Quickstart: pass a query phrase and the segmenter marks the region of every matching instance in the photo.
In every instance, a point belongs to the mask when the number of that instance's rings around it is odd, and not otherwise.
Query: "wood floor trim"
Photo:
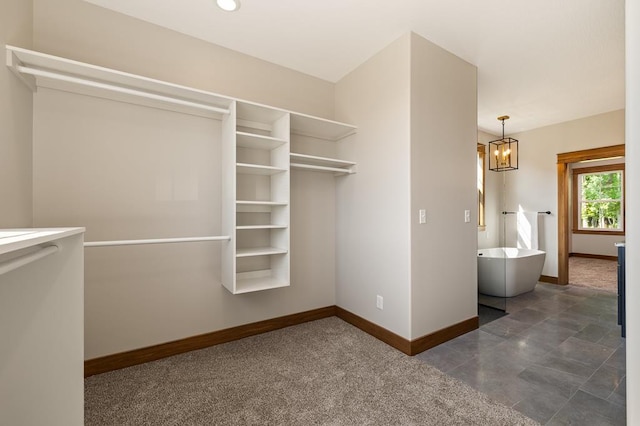
[[[559,284],[559,280],[558,277],[549,276],[545,275],[541,275],[539,279],[539,281],[547,283],[555,284]]]
[[[594,254],[582,253],[573,253],[573,252],[569,254],[569,257],[577,257],[586,258],[597,259],[608,260],[617,261],[618,257],[617,256],[603,255]]]
[[[336,306],[336,316],[341,319],[349,323],[363,331],[382,341],[408,355],[412,355],[411,350],[411,342],[408,340],[386,329],[344,309]]]
[[[334,316],[339,318],[408,355],[412,356],[473,330],[479,328],[479,320],[477,316],[411,341],[342,308],[335,306],[327,307],[253,323],[204,334],[143,348],[87,360],[84,364],[84,376],[87,377],[136,365],[232,341],[307,322]]]
[[[92,359],[84,361],[84,376],[86,377],[165,358],[171,356],[228,342],[263,333],[328,317],[335,316],[336,306],[330,306],[262,321],[186,338],[166,343]]]
[[[479,328],[479,320],[478,315],[469,319],[413,340],[406,339],[386,329],[350,312],[340,307],[336,307],[336,316],[351,324],[406,354],[412,356],[434,347],[440,344],[453,339],[461,335]]]
[[[476,316],[421,337],[411,341],[411,351],[410,355],[415,355],[439,345],[469,332],[479,328],[479,317]]]

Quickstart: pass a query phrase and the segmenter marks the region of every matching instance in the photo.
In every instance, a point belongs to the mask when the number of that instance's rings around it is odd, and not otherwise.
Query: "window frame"
[[[625,189],[625,163],[618,163],[599,166],[579,168],[572,169],[572,178],[573,182],[572,189],[572,234],[578,234],[607,235],[625,235],[626,225],[626,219],[625,202],[626,198]],[[586,174],[610,172],[613,171],[622,171],[622,204],[621,208],[622,220],[622,230],[592,229],[579,229],[580,217],[580,201],[578,197],[579,189],[580,175]]]
[[[477,143],[476,170],[478,170],[479,163],[482,162],[481,171],[481,176],[477,175],[477,179],[476,183],[478,200],[478,221],[477,225],[479,231],[486,231],[485,212],[485,207],[486,169],[486,146],[481,143]],[[478,181],[480,178],[482,182],[482,188],[479,188]]]

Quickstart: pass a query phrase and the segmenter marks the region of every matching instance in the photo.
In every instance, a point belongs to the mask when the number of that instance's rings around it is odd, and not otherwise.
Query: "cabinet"
[[[625,243],[617,243],[616,245],[618,254],[617,259],[617,273],[618,295],[618,324],[621,325],[621,336],[626,338],[626,303],[625,299],[626,295],[625,270]]]

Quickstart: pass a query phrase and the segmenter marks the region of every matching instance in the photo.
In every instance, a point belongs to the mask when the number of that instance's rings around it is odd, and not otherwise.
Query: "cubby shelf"
[[[264,206],[287,206],[288,204],[287,202],[265,201],[242,200],[237,200],[236,203],[238,205],[243,205]]]
[[[286,281],[274,277],[271,270],[260,270],[249,272],[236,274],[236,289],[235,294],[240,294],[277,288],[285,287],[290,284]]]
[[[287,254],[289,250],[273,247],[261,247],[257,248],[236,248],[236,257],[240,258],[241,257],[248,257],[261,256],[272,255]]]
[[[266,175],[273,175],[279,173],[286,172],[286,169],[284,168],[254,164],[244,163],[236,163],[236,171],[243,174]]]
[[[255,149],[273,149],[278,147],[288,142],[287,141],[279,138],[271,137],[253,133],[237,131],[236,134],[236,146],[241,147]]]
[[[286,225],[247,225],[245,226],[237,226],[236,229],[239,230],[251,230],[270,229],[285,229],[289,227]]]

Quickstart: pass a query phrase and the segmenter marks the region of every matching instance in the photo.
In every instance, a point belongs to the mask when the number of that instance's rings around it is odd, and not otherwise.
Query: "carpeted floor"
[[[463,383],[416,359],[407,356],[337,318],[332,317],[141,365],[92,377],[85,380],[85,425],[381,425],[533,425],[538,424],[516,411],[497,403]]]
[[[617,293],[617,262],[613,260],[596,259],[571,256],[569,259],[569,283],[580,286],[584,286]]]

